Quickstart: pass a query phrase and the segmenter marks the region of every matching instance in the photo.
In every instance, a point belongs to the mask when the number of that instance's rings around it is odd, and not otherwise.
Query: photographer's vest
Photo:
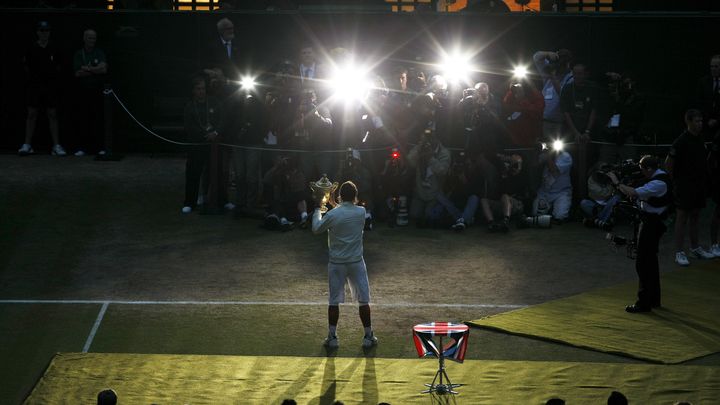
[[[658,208],[666,207],[670,208],[673,203],[673,197],[670,176],[666,173],[661,173],[654,176],[648,180],[645,184],[649,182],[654,180],[658,180],[664,182],[666,186],[666,192],[663,196],[657,197],[651,197],[644,202],[653,207]],[[666,210],[663,215],[667,214],[669,210]]]

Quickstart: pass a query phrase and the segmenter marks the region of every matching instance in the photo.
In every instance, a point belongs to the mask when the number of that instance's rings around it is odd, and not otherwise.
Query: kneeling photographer
[[[669,207],[672,201],[669,184],[669,176],[663,170],[659,169],[657,157],[646,155],[640,160],[639,164],[644,176],[648,181],[642,186],[635,188],[620,183],[616,175],[612,172],[608,174],[618,191],[628,197],[639,201],[640,217],[641,221],[637,237],[637,253],[635,265],[639,280],[639,285],[636,302],[626,307],[626,311],[630,313],[648,312],[661,305],[661,296],[658,259],[659,241],[666,228],[663,221],[667,216]]]

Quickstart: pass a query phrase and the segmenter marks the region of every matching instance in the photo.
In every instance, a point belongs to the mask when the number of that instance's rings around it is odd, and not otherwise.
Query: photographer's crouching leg
[[[569,192],[558,194],[551,202],[552,206],[552,210],[553,220],[555,224],[561,224],[568,220],[572,203],[572,193],[570,190]]]

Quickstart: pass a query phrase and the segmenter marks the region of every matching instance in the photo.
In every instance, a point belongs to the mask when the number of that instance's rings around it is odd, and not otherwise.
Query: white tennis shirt
[[[328,230],[329,261],[332,263],[350,263],[362,260],[363,256],[363,235],[365,220],[365,208],[354,204],[350,202],[343,202],[323,215],[318,208],[314,211],[312,221],[312,230],[316,235]]]

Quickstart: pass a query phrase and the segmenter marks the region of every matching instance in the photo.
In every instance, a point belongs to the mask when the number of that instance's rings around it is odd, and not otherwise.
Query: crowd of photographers
[[[491,232],[508,232],[512,225],[547,227],[581,216],[588,227],[612,228],[614,206],[622,198],[606,174],[613,173],[625,184],[641,180],[636,150],[646,105],[632,74],[606,73],[607,87],[590,81],[586,65],[575,63],[569,50],[535,52],[535,73],[506,77],[503,84],[481,82],[465,87],[441,75],[401,66],[370,72],[342,70],[360,63],[349,51],[340,48],[327,51],[308,46],[299,50],[296,60],[281,61],[270,73],[251,79],[238,75],[240,54],[232,43],[234,32],[231,20],[223,19],[217,25],[219,38],[208,46],[206,69],[192,82],[192,99],[185,110],[185,126],[192,145],[188,158],[186,197],[183,212],[190,213],[203,201],[206,209],[233,209],[238,216],[253,215],[263,206],[266,227],[285,230],[306,226],[312,201],[308,184],[326,175],[331,182],[351,180],[358,185],[360,201],[367,208],[367,230],[378,220],[395,227],[414,222],[418,226],[449,227],[458,231],[480,222]],[[699,131],[711,141],[717,130],[719,88],[715,87],[700,101],[707,126]],[[717,183],[704,181],[717,179],[717,152],[717,139],[715,135],[708,167],[702,166],[702,182],[693,186],[702,193],[711,189],[717,201]],[[719,253],[715,229],[710,254]],[[227,195],[232,183],[236,195]],[[713,67],[711,78],[720,75]]]

